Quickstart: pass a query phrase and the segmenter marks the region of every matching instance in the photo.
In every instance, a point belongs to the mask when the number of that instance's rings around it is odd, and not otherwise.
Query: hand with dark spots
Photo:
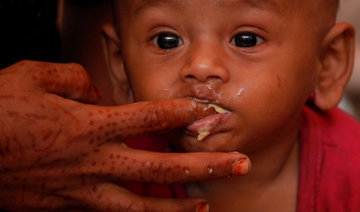
[[[164,184],[195,181],[212,178],[246,174],[249,169],[249,159],[240,153],[158,153],[132,149],[122,143],[125,138],[167,130],[187,125],[214,112],[213,108],[185,99],[181,99],[151,102],[143,102],[113,107],[104,107],[84,103],[96,103],[100,98],[100,92],[91,82],[85,70],[78,64],[58,64],[28,61],[22,61],[0,71],[0,208],[12,211],[64,211],[71,210],[82,211],[193,211],[204,208],[206,200],[200,198],[178,199],[163,199],[137,196],[114,182],[125,181],[150,182]]]

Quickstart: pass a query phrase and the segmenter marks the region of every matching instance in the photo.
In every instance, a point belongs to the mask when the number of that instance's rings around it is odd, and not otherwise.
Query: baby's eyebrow
[[[282,9],[281,8],[283,7],[280,7],[279,3],[274,0],[231,0],[225,1],[219,0],[221,1],[218,1],[219,6],[221,6],[221,4],[230,6],[235,7],[241,5],[247,5],[251,7],[262,9],[268,9],[276,13],[277,14],[281,14]]]
[[[137,2],[139,3],[135,11],[135,14],[147,8],[151,7],[155,7],[161,5],[170,5],[177,8],[181,7],[182,3],[182,1],[176,0],[139,0],[135,2]]]

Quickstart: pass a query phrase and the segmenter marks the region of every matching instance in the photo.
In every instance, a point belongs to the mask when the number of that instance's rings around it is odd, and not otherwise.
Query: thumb
[[[23,61],[14,65],[18,65],[20,69],[27,69],[25,73],[27,80],[31,80],[36,89],[40,89],[46,92],[53,93],[63,97],[83,102],[90,103],[95,103],[99,101],[101,94],[94,84],[92,84],[88,75],[85,69],[81,65],[74,63],[65,64],[31,61]]]

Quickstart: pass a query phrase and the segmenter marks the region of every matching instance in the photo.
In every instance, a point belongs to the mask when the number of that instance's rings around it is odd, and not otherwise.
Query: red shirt
[[[327,112],[321,112],[305,107],[304,112],[304,120],[302,128],[300,150],[300,175],[298,193],[298,212],[327,212],[332,211],[336,212],[349,211],[360,211],[360,126],[358,122],[338,108]]]

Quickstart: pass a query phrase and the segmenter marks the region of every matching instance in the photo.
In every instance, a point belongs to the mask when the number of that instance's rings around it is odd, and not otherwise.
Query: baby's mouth
[[[213,133],[215,128],[217,128],[219,124],[226,120],[231,114],[229,111],[215,104],[208,104],[209,109],[210,108],[214,108],[217,113],[206,117],[197,121],[186,127],[186,128],[192,135],[197,136],[197,140],[200,141],[207,137],[209,135]],[[196,101],[203,102],[205,101],[201,100],[193,99]]]

